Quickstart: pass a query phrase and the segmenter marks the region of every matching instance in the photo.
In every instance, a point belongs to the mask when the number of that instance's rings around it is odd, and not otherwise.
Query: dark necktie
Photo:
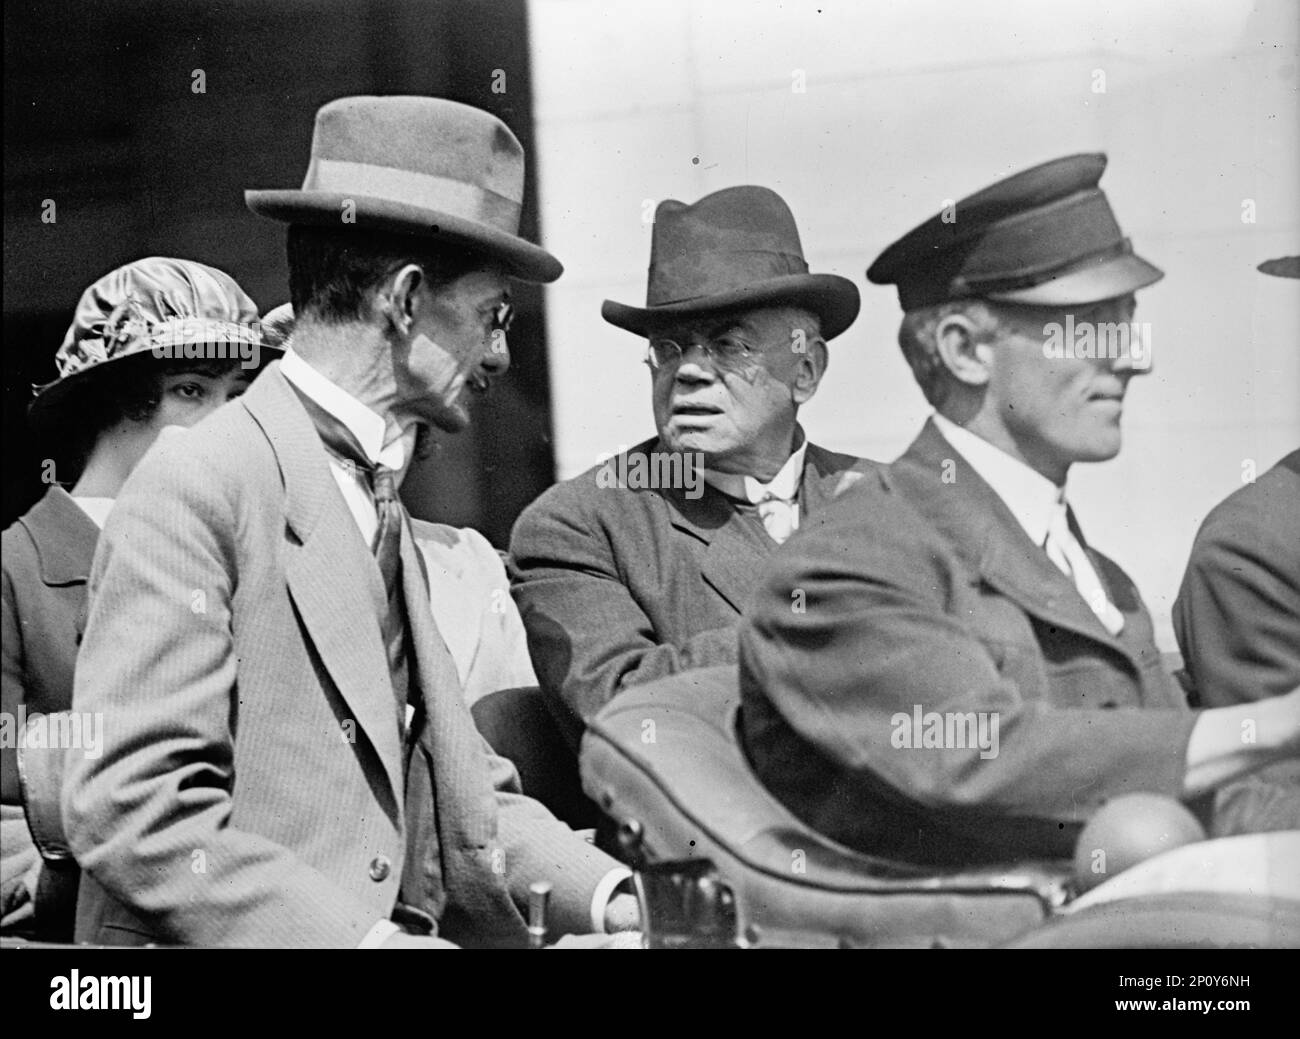
[[[400,590],[400,539],[404,509],[396,492],[395,471],[369,459],[355,435],[340,421],[295,386],[294,388],[312,420],[327,450],[346,465],[364,474],[375,501],[378,523],[371,549],[375,556],[389,597]]]
[[[371,549],[374,554],[386,592],[386,607],[380,617],[380,629],[386,653],[399,715],[399,728],[405,728],[405,709],[409,699],[419,699],[410,679],[405,598],[402,590],[400,544],[405,515],[404,507],[397,495],[394,470],[369,460],[354,434],[341,421],[295,387],[296,391],[327,450],[344,464],[365,474],[375,500],[378,523]]]

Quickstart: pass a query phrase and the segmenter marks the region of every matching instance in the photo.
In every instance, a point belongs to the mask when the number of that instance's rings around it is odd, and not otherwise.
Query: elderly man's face
[[[1075,329],[1075,340],[1088,322],[1096,329],[1132,322],[1135,306],[1132,295],[1095,304],[1062,308],[998,306],[999,333],[992,347],[987,390],[991,413],[1024,461],[1048,477],[1061,483],[1071,463],[1110,460],[1121,448],[1120,423],[1127,386],[1131,378],[1149,369],[1135,366],[1131,354],[1108,357],[1051,356],[1054,351],[1045,349],[1048,325]]]
[[[419,320],[412,331],[407,355],[399,359],[399,402],[402,410],[431,425],[455,433],[469,425],[469,398],[486,393],[492,381],[509,369],[509,355],[501,319],[508,296],[508,279],[502,271],[486,269],[472,272],[447,285],[431,287],[426,283],[419,290],[423,297]]]
[[[792,312],[778,307],[733,315],[700,319],[667,329],[650,337],[649,353],[659,361],[651,366],[654,415],[661,439],[671,451],[704,452],[706,465],[717,470],[769,478],[791,452],[797,407],[813,395],[824,361],[824,345],[817,338],[796,333]],[[681,347],[680,355],[670,346],[672,342]]]

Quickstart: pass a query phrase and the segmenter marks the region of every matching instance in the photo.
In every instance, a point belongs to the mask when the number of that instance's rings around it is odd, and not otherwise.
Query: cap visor
[[[991,300],[1046,306],[1088,304],[1128,295],[1161,279],[1165,275],[1162,271],[1136,255],[1129,254],[1111,258],[1100,263],[1082,268],[1031,288],[1006,292],[995,292],[980,294]]]

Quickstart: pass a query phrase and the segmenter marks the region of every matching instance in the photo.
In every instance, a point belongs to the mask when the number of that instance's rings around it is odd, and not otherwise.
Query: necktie
[[[1086,553],[1069,528],[1068,507],[1064,502],[1056,504],[1052,514],[1044,547],[1049,559],[1068,577],[1072,579],[1077,590],[1101,622],[1112,635],[1118,635],[1124,626],[1123,615],[1109,600],[1102,584]]]
[[[400,589],[400,542],[403,508],[396,491],[395,474],[393,470],[369,459],[357,438],[344,424],[309,397],[295,388],[327,450],[346,465],[364,474],[375,501],[378,524],[371,546],[390,598]]]
[[[369,459],[355,435],[339,420],[306,395],[294,387],[327,450],[345,464],[365,474],[375,500],[378,523],[371,547],[386,591],[386,607],[380,617],[380,629],[386,652],[399,714],[399,726],[404,728],[407,698],[416,698],[417,692],[410,680],[405,599],[402,592],[400,547],[405,510],[397,495],[394,471]]]

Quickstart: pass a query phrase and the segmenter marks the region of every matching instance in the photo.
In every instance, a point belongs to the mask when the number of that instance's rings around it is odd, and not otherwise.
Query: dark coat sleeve
[[[761,695],[797,735],[848,778],[848,788],[875,789],[882,783],[915,809],[943,811],[955,827],[977,828],[988,814],[1077,823],[1087,819],[1103,800],[1121,793],[1142,790],[1181,796],[1187,743],[1196,718],[1192,712],[1124,707],[1106,710],[1079,709],[1028,696],[1006,672],[1016,653],[1037,653],[1037,646],[976,634],[966,610],[1014,610],[1005,599],[972,600],[972,577],[919,515],[893,495],[854,492],[832,504],[835,516],[779,553],[762,593],[754,599],[740,635],[741,672],[762,677],[746,688],[746,697]],[[925,712],[983,712],[999,721],[997,753],[986,757],[979,748],[899,749],[894,718],[910,716],[918,706]]]
[[[1249,500],[1229,500],[1228,507],[1213,511],[1197,536],[1173,610],[1174,630],[1200,706],[1228,706],[1282,694],[1300,685],[1300,522],[1279,516],[1274,524],[1263,511],[1249,508]],[[1290,508],[1300,514],[1300,500],[1290,502]]]
[[[585,722],[624,688],[687,669],[735,662],[735,625],[704,630],[676,642],[661,641],[651,617],[630,590],[613,541],[636,542],[635,524],[643,518],[631,515],[622,530],[611,529],[614,518],[600,515],[577,480],[550,489],[521,515],[513,531],[510,548],[512,590],[526,629],[530,653],[541,686],[575,749]],[[648,531],[638,550],[649,554],[664,549]]]

